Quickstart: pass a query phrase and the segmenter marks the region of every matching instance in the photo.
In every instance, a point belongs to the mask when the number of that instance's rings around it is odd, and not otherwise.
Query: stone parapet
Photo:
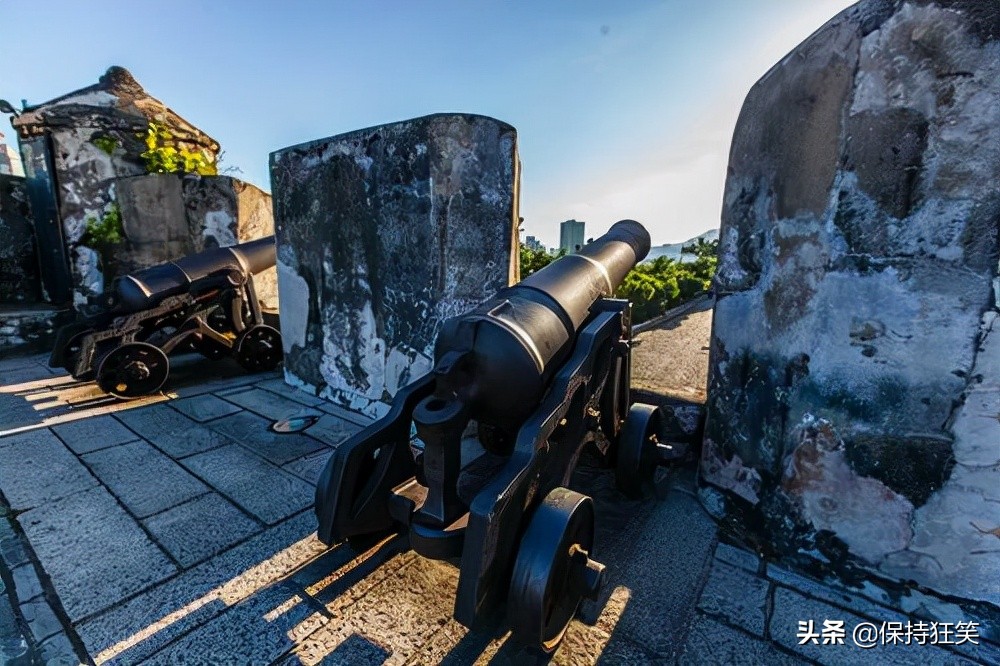
[[[278,261],[278,279],[287,381],[369,415],[380,415],[398,389],[432,369],[435,338],[443,320],[467,311],[516,279],[519,168],[515,128],[494,119],[465,114],[441,114],[365,129],[280,150],[271,155]]]

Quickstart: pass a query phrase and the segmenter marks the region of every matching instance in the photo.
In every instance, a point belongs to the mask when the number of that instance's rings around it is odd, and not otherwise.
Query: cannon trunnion
[[[245,368],[252,371],[273,369],[282,359],[280,332],[265,324],[253,283],[253,275],[275,265],[274,237],[270,236],[231,247],[215,248],[117,278],[101,299],[102,312],[82,321],[60,328],[49,362],[49,366],[66,368],[76,380],[95,380],[101,389],[120,398],[133,398],[158,391],[169,375],[168,355],[177,349],[194,349],[212,360],[231,354]]]
[[[640,494],[650,486],[656,464],[670,456],[656,440],[659,412],[653,407],[629,404],[630,307],[627,301],[610,298],[626,274],[649,251],[650,237],[640,224],[626,219],[575,255],[563,257],[468,313],[445,322],[436,342],[434,371],[398,391],[387,415],[338,445],[318,481],[315,506],[320,541],[329,544],[345,541],[361,546],[399,530],[407,534],[410,546],[422,556],[460,564],[454,617],[467,626],[476,625],[506,600],[509,624],[519,639],[548,651],[556,649],[582,598],[598,595],[604,566],[592,559],[594,510],[591,499],[565,487],[585,445],[606,465],[616,465],[618,486],[630,494]]]

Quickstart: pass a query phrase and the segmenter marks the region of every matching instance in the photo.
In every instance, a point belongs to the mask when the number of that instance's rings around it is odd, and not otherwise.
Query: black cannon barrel
[[[513,433],[532,410],[546,389],[555,371],[570,352],[578,330],[599,298],[611,296],[627,274],[650,250],[650,236],[642,225],[632,219],[617,222],[606,234],[586,246],[577,254],[562,257],[513,286],[501,291],[492,299],[470,312],[445,322],[436,344],[437,371],[443,384],[436,394],[455,396],[469,407],[471,417]],[[449,359],[462,358],[461,368],[449,367]]]
[[[221,271],[234,270],[244,273],[255,274],[274,266],[276,262],[274,235],[232,246],[211,249],[129,274],[116,279],[111,290],[114,310],[122,312],[134,312],[154,306],[167,297],[185,292],[192,282]]]

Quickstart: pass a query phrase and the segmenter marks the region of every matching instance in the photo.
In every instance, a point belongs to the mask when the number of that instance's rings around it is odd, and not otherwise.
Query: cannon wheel
[[[263,324],[250,327],[239,338],[235,346],[237,362],[248,371],[255,372],[273,370],[282,361],[282,345],[280,333],[277,329]]]
[[[649,497],[653,494],[655,473],[657,468],[657,438],[662,418],[659,407],[641,403],[635,403],[630,408],[619,437],[616,468],[616,485],[626,496],[637,499]]]
[[[169,362],[165,353],[156,346],[142,342],[132,342],[121,345],[109,352],[100,363],[97,373],[97,384],[104,391],[120,398],[133,398],[152,393],[158,390],[165,382],[169,373]]]
[[[513,571],[508,596],[508,621],[514,634],[523,642],[542,649],[546,653],[552,653],[558,646],[583,597],[596,598],[601,582],[603,566],[589,559],[594,539],[594,512],[592,500],[585,495],[560,487],[551,491],[532,515],[527,530],[522,538]]]

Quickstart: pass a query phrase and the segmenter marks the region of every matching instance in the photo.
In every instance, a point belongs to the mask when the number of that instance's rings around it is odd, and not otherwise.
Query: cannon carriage
[[[272,370],[282,359],[280,332],[265,323],[253,284],[253,275],[275,265],[274,236],[267,237],[229,247],[215,248],[116,278],[99,302],[102,312],[60,329],[48,365],[67,369],[76,380],[95,380],[102,390],[121,398],[134,398],[158,391],[169,376],[169,354],[179,350],[195,350],[211,360],[232,355],[241,366],[251,371]]]
[[[630,403],[630,305],[612,297],[615,288],[650,248],[649,234],[639,223],[626,219],[577,253],[559,259],[470,312],[446,321],[437,339],[433,371],[398,391],[386,415],[339,445],[318,480],[315,508],[321,542],[365,544],[396,531],[406,533],[410,547],[423,556],[458,563],[460,570],[454,617],[467,626],[477,625],[506,602],[508,623],[518,638],[547,652],[556,649],[582,598],[598,596],[605,567],[593,559],[594,511],[592,499],[566,487],[584,448],[590,448],[600,462],[616,468],[616,485],[630,496],[641,496],[651,488],[656,466],[672,458],[674,450],[656,441],[661,419],[656,407]]]

